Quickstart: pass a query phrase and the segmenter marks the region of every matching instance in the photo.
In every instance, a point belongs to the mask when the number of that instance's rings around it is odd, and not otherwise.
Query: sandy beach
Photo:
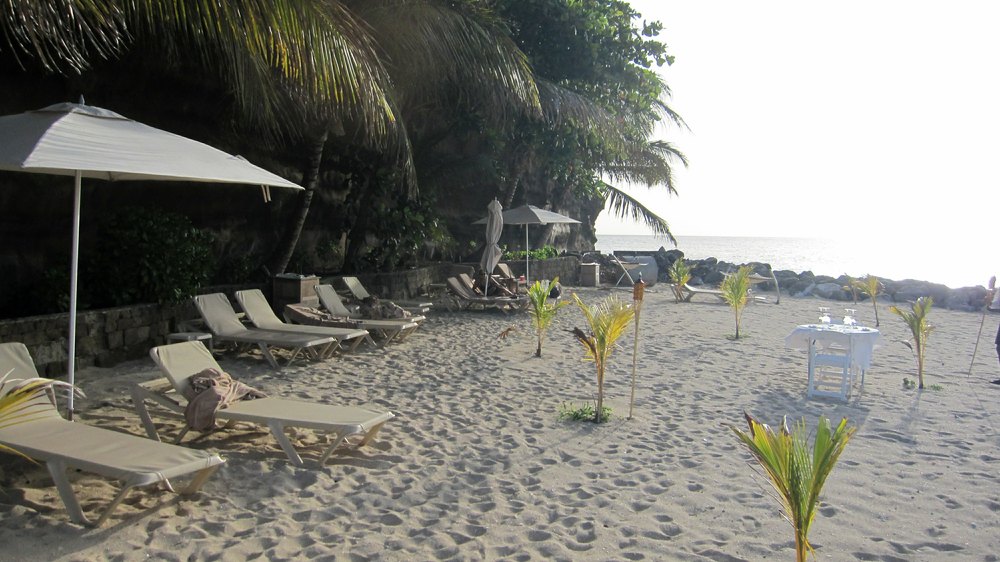
[[[812,427],[821,414],[836,422],[843,416],[859,428],[823,489],[823,505],[809,534],[819,560],[1000,560],[1000,386],[989,382],[1000,377],[993,341],[1000,315],[987,316],[974,368],[968,372],[982,315],[933,308],[926,371],[927,383],[938,389],[907,390],[901,382],[917,375],[905,325],[880,302],[882,339],[864,383],[847,402],[806,398],[806,353],[785,347],[783,338],[799,324],[817,321],[817,306],[831,306],[836,314],[845,304],[804,297],[748,306],[743,319],[743,338],[735,342],[732,309],[707,297],[677,304],[666,284],[649,287],[642,310],[635,415],[627,420],[633,334],[626,336],[608,368],[605,394],[615,418],[603,425],[557,419],[560,403],[593,401],[596,390],[594,368],[567,330],[584,322],[575,306],[562,309],[544,344],[542,359],[533,357],[535,338],[528,314],[434,311],[422,329],[406,342],[273,371],[257,356],[223,356],[220,362],[233,376],[272,395],[345,404],[367,404],[396,413],[372,446],[339,450],[324,467],[315,463],[322,443],[312,430],[294,432],[308,465],[294,468],[263,427],[243,427],[185,441],[187,446],[219,452],[228,463],[190,500],[169,493],[134,491],[104,527],[92,530],[71,523],[44,468],[5,454],[1,456],[0,560],[534,560],[794,560],[793,535],[768,484],[750,467],[750,457],[726,425],[743,425],[744,410],[771,424],[804,417]],[[151,359],[76,374],[87,398],[79,402],[81,422],[145,435],[127,392],[131,383],[158,377]],[[86,510],[111,500],[116,487],[98,476],[78,474],[74,484]],[[592,304],[611,294],[608,290],[566,288]],[[181,421],[157,409],[163,432],[172,436]],[[856,305],[860,322],[874,326],[871,302]]]

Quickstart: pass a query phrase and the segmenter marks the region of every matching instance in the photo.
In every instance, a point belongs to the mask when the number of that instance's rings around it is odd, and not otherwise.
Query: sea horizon
[[[996,274],[975,254],[981,252],[957,243],[949,245],[945,242],[935,244],[935,249],[948,247],[947,263],[942,264],[942,254],[936,251],[928,253],[927,248],[850,240],[812,237],[714,236],[675,236],[678,243],[676,247],[667,239],[650,235],[597,234],[596,250],[606,254],[615,251],[656,251],[662,247],[668,250],[675,249],[682,251],[687,259],[697,260],[712,257],[724,261],[738,264],[752,262],[768,263],[775,270],[789,270],[798,273],[810,271],[817,275],[836,277],[845,274],[857,278],[871,274],[880,278],[898,281],[909,279],[941,284],[953,289],[972,286],[986,286],[990,276]]]

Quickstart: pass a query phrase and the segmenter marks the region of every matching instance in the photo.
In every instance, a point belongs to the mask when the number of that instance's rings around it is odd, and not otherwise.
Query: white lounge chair
[[[291,462],[297,466],[305,464],[284,431],[286,427],[306,428],[331,433],[327,447],[318,460],[322,466],[337,447],[351,437],[362,436],[356,447],[367,445],[378,433],[386,421],[395,417],[392,413],[359,406],[345,406],[268,397],[236,402],[216,412],[217,419],[228,423],[227,427],[238,421],[266,425]],[[144,426],[151,439],[159,440],[158,433],[146,405],[148,399],[175,412],[183,413],[186,401],[184,393],[192,376],[210,368],[223,371],[202,342],[194,341],[166,345],[153,348],[149,354],[167,379],[133,385],[132,398]],[[177,438],[178,443],[187,432],[185,428]]]
[[[258,328],[270,331],[334,338],[337,342],[337,347],[343,347],[349,351],[355,350],[361,343],[366,341],[374,345],[374,342],[365,328],[344,328],[340,327],[300,325],[285,323],[275,314],[261,291],[257,289],[236,291],[236,297],[247,318]]]
[[[280,365],[272,353],[271,348],[291,349],[291,356],[286,360],[288,365],[304,351],[314,358],[328,358],[340,345],[337,339],[328,335],[322,336],[272,330],[252,329],[243,325],[226,296],[221,293],[194,296],[195,304],[215,340],[235,343],[239,346],[256,345],[273,368],[279,369]]]
[[[50,395],[42,393],[26,404],[32,413],[11,425],[0,428],[0,444],[45,463],[72,521],[85,525],[101,526],[133,488],[162,483],[173,492],[169,479],[194,474],[182,494],[194,494],[224,461],[216,454],[160,443],[137,436],[66,420],[59,414]],[[86,517],[67,477],[68,469],[77,469],[95,473],[122,482],[122,488],[96,521],[92,522]],[[11,377],[22,379],[38,377],[38,373],[26,347],[20,343],[0,343],[0,375],[12,371]]]
[[[359,327],[380,334],[382,345],[388,344],[392,341],[402,341],[415,331],[427,317],[421,316],[414,316],[396,319],[382,319],[376,320],[363,318],[357,313],[351,312],[344,304],[340,297],[331,285],[321,284],[315,286],[315,290],[322,306],[331,314],[336,317],[346,318],[358,323]]]
[[[345,276],[340,278],[341,283],[353,298],[360,302],[372,296],[364,287],[356,277],[350,276]],[[415,315],[421,315],[425,314],[433,307],[433,303],[429,302],[409,301],[401,301],[393,300],[394,303],[405,309]]]
[[[447,284],[452,296],[453,301],[459,310],[473,309],[478,308],[483,310],[494,308],[506,314],[507,312],[525,309],[529,303],[528,296],[512,297],[497,297],[476,295],[458,277],[448,277]]]

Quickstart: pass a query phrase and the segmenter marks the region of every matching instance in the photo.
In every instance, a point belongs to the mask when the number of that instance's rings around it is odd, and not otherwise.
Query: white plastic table
[[[863,372],[870,368],[874,349],[880,345],[881,335],[878,329],[863,326],[827,323],[799,325],[785,339],[785,347],[809,351],[810,346],[816,346],[821,349],[835,345],[852,350],[852,367],[858,368]]]

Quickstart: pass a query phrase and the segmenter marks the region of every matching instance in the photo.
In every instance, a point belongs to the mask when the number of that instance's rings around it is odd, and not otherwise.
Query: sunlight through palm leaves
[[[550,282],[535,281],[528,289],[529,307],[529,314],[537,331],[537,347],[535,357],[541,357],[544,334],[551,325],[559,309],[569,304],[567,301],[548,302],[550,287],[558,284],[558,276]]]
[[[39,416],[49,415],[49,407],[41,408],[39,401],[49,401],[53,387],[72,388],[78,396],[83,396],[82,392],[65,382],[38,377],[7,380],[12,371],[0,376],[0,429],[35,420]],[[0,450],[14,453],[29,458],[16,450],[0,444]]]
[[[875,326],[879,327],[879,321],[877,301],[877,297],[880,293],[882,288],[882,284],[876,276],[870,274],[858,281],[859,288],[863,294],[871,298],[873,305],[875,316]]]
[[[750,287],[750,275],[753,269],[749,266],[741,266],[736,272],[727,276],[723,281],[720,287],[724,300],[734,309],[736,326],[735,339],[740,339],[740,327],[743,310],[748,302],[748,294]]]
[[[618,340],[628,328],[634,316],[634,309],[626,302],[619,299],[616,295],[612,295],[601,303],[592,307],[586,306],[574,292],[573,299],[583,313],[589,329],[589,334],[577,328],[573,329],[574,336],[584,345],[587,358],[596,362],[598,393],[594,422],[599,423],[603,420],[603,387],[606,365]]]
[[[785,511],[784,516],[793,527],[795,535],[796,558],[798,562],[805,562],[807,554],[814,551],[808,540],[808,534],[819,505],[819,495],[826,480],[856,429],[847,425],[848,421],[845,417],[832,431],[829,422],[824,416],[819,418],[813,445],[810,451],[805,421],[801,420],[795,424],[794,430],[790,431],[784,418],[779,433],[756,420],[750,414],[744,413],[750,431],[745,431],[733,426],[729,426],[757,460],[775,491]]]
[[[910,329],[912,336],[912,349],[916,355],[918,371],[918,389],[924,389],[924,362],[927,340],[933,328],[926,320],[933,303],[933,298],[929,297],[919,297],[911,306],[911,311],[903,310],[896,306],[891,306],[888,310],[900,316]]]

